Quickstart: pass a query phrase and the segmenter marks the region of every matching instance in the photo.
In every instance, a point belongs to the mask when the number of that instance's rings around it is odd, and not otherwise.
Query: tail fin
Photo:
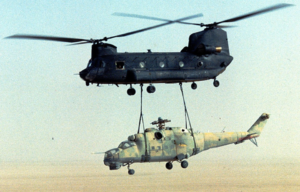
[[[257,135],[258,137],[261,133],[261,132],[270,116],[269,114],[265,113],[263,113],[258,119],[251,127],[247,132],[248,132],[252,135]]]

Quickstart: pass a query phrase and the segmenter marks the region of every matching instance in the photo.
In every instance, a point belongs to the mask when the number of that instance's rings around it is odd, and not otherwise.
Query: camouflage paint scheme
[[[118,147],[105,152],[104,164],[110,167],[110,170],[114,170],[118,169],[122,166],[128,166],[128,170],[130,164],[138,162],[161,162],[165,161],[169,163],[176,161],[182,162],[190,157],[208,149],[222,146],[234,143],[238,144],[250,139],[255,138],[260,136],[261,132],[269,118],[269,114],[263,113],[258,119],[250,128],[247,132],[231,132],[209,133],[194,133],[194,138],[192,132],[192,131],[184,128],[176,127],[167,127],[163,129],[147,128],[144,133],[137,134],[129,136],[127,141],[122,142]],[[168,168],[166,164],[166,166],[169,170],[173,167]],[[187,164],[184,168],[182,164],[183,169],[187,167]]]

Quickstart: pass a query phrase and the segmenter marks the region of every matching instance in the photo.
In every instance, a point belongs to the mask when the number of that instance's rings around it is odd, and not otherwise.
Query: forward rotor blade
[[[293,4],[289,4],[284,3],[275,5],[262,9],[252,12],[239,16],[229,19],[219,22],[215,23],[218,24],[226,22],[233,22],[244,19],[250,17],[265,13],[279,9],[284,8],[291,6],[295,6]]]
[[[80,45],[84,44],[93,43],[94,41],[98,41],[96,40],[89,40],[91,41],[87,41],[75,43],[67,44],[67,46]]]
[[[194,25],[199,25],[201,24],[195,23],[186,22],[178,21],[174,21],[166,19],[159,18],[155,17],[146,16],[142,15],[134,14],[123,13],[118,12],[111,14],[115,16],[130,17],[143,19],[154,20],[161,21],[170,22],[174,22],[183,24]],[[200,15],[203,16],[203,14]]]
[[[92,40],[75,38],[62,37],[52,36],[34,35],[18,34],[7,37],[5,38],[14,39],[23,39],[40,40],[57,41],[62,42],[73,43],[70,45],[76,45],[88,43],[92,43],[96,41],[106,41],[113,38],[120,37],[128,36],[134,34],[149,30],[160,27],[178,22],[185,23],[180,21],[182,21],[199,17],[204,16],[201,14],[198,14],[194,15],[175,20],[169,20],[159,19],[168,22],[150,27],[145,28],[138,30],[114,36],[109,37],[105,37],[101,39],[95,39],[97,40],[90,39]],[[160,18],[155,18],[158,19]]]
[[[99,40],[101,41],[111,39],[117,37],[122,37],[127,36],[138,33],[142,32],[156,28],[171,24],[178,22],[184,21],[185,20],[192,19],[194,18],[203,16],[203,14],[198,14],[190,16],[175,20],[165,20],[168,22],[161,24],[149,27],[134,31],[118,35],[101,39]]]
[[[172,20],[163,19],[155,17],[146,16],[135,14],[130,14],[126,13],[114,12],[116,13],[111,14],[115,16],[130,17],[144,19],[153,20],[162,21],[166,21],[168,22]]]
[[[15,34],[17,35],[13,35],[5,38],[14,39],[23,39],[40,40],[46,40],[53,41],[66,42],[71,43],[84,42],[88,42],[88,43],[92,42],[91,40],[75,38],[62,37],[50,36],[35,35],[31,35]]]

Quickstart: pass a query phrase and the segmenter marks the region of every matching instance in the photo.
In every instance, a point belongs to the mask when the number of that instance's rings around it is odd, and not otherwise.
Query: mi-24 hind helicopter
[[[151,124],[158,124],[157,128],[149,128],[145,129],[144,133],[139,133],[128,137],[128,140],[121,142],[119,146],[105,152],[104,159],[104,164],[109,167],[110,170],[116,170],[123,166],[128,166],[128,175],[132,175],[136,172],[129,167],[134,163],[153,162],[166,162],[166,168],[170,170],[173,168],[172,162],[179,162],[182,168],[187,168],[189,163],[185,160],[190,157],[200,153],[211,148],[219,147],[234,143],[239,144],[247,140],[249,140],[257,146],[256,137],[259,137],[266,123],[269,118],[269,114],[263,113],[253,125],[245,132],[225,132],[223,131],[219,133],[195,133],[190,129],[175,127],[165,127],[165,123],[170,121],[160,118]]]
[[[217,76],[224,72],[233,59],[229,52],[228,40],[226,32],[222,28],[231,27],[219,24],[224,23],[233,22],[285,7],[292,6],[291,4],[278,4],[266,8],[229,19],[209,24],[184,22],[186,20],[202,16],[202,14],[198,14],[175,20],[170,20],[133,14],[117,13],[118,16],[134,17],[144,19],[148,19],[164,21],[162,24],[110,37],[105,37],[101,39],[85,39],[35,35],[14,35],[6,38],[44,40],[57,41],[70,43],[73,45],[92,43],[92,51],[91,58],[86,68],[79,73],[80,77],[85,81],[87,86],[92,83],[98,84],[113,84],[117,85],[122,84],[131,85],[127,91],[128,95],[134,95],[136,91],[131,84],[150,84],[147,88],[147,93],[155,93],[154,83],[173,83],[192,82],[191,87],[196,90],[197,86],[196,81],[200,81],[212,79],[215,87],[219,87],[219,81],[216,80]],[[118,53],[116,46],[102,42],[113,38],[122,37],[142,32],[175,23],[207,27],[202,31],[190,34],[188,46],[183,48],[180,52],[152,52],[150,51],[142,53]]]

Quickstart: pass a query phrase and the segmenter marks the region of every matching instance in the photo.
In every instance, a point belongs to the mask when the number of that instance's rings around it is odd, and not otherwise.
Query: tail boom
[[[210,149],[211,148],[218,147],[230,144],[232,143],[239,144],[245,141],[246,140],[251,140],[257,138],[255,137],[259,137],[266,123],[269,118],[269,114],[263,113],[250,128],[247,132],[235,132],[215,133],[203,133],[204,145],[204,150]]]

